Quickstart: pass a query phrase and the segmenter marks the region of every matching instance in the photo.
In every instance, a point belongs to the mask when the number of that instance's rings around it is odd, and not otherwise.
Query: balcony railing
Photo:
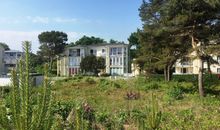
[[[181,65],[193,65],[193,63],[191,62],[181,62]]]

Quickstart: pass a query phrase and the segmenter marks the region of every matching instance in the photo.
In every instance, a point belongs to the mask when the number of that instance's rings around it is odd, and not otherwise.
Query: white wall
[[[39,75],[41,76],[34,76],[32,77],[33,79],[33,83],[34,81],[33,85],[35,86],[39,86],[42,85],[43,81],[43,76]],[[0,86],[9,86],[11,83],[11,78],[7,77],[3,77],[1,78],[0,79]]]
[[[11,79],[9,78],[0,78],[0,86],[9,86],[11,83]]]

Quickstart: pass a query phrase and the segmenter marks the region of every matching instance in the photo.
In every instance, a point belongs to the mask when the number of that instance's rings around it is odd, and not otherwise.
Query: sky
[[[68,34],[68,42],[73,42],[77,40],[84,35],[91,36],[99,37],[104,39],[108,41],[112,39],[120,41],[128,42],[127,39],[131,33],[137,30],[137,28],[141,28],[141,22],[138,10],[143,0],[0,0],[0,42],[4,42],[9,45],[10,48],[14,50],[21,50],[21,45],[22,41],[32,41],[32,50],[35,54],[39,47],[38,36],[41,32],[54,30],[57,31],[62,31]]]

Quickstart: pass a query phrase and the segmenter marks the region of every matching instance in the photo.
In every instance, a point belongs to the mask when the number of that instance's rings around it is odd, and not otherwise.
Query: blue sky
[[[39,46],[38,40],[37,38],[38,34],[44,31],[49,31],[53,30],[66,32],[68,34],[69,42],[75,41],[84,35],[101,37],[108,41],[111,37],[116,40],[123,41],[127,42],[127,39],[131,33],[135,31],[141,27],[141,23],[140,19],[138,15],[138,10],[143,0],[0,0],[0,42],[5,42],[9,45],[11,49],[15,49],[20,50],[21,41],[27,40],[32,41],[32,49],[35,53]]]

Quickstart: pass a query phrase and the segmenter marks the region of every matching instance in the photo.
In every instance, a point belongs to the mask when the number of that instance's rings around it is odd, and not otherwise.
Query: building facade
[[[4,74],[4,50],[3,46],[0,45],[0,75]]]
[[[15,68],[19,60],[24,53],[16,50],[9,50],[4,52],[4,58],[3,56],[4,61],[4,65],[5,73],[11,72],[9,71],[13,69],[11,68]]]
[[[194,59],[195,55],[194,53],[191,54],[186,58],[182,60],[178,60],[175,65],[175,70],[174,74],[198,74],[199,72],[199,60],[195,58]],[[220,56],[214,56],[213,54],[212,58],[216,61],[218,62],[215,64],[211,64],[210,67],[211,73],[216,74],[220,74]],[[204,62],[203,65],[204,65],[204,69],[206,70],[208,69],[208,65],[207,62]]]
[[[78,74],[80,73],[80,63],[82,59],[86,56],[90,55],[94,55],[97,57],[102,57],[105,59],[106,69],[105,67],[105,72],[111,75],[123,75],[128,72],[128,62],[129,58],[128,53],[128,45],[126,44],[101,44],[97,45],[79,46],[70,47],[66,48],[65,52],[63,53],[63,57],[59,57],[57,64],[57,71],[58,75],[63,76],[68,76]]]

